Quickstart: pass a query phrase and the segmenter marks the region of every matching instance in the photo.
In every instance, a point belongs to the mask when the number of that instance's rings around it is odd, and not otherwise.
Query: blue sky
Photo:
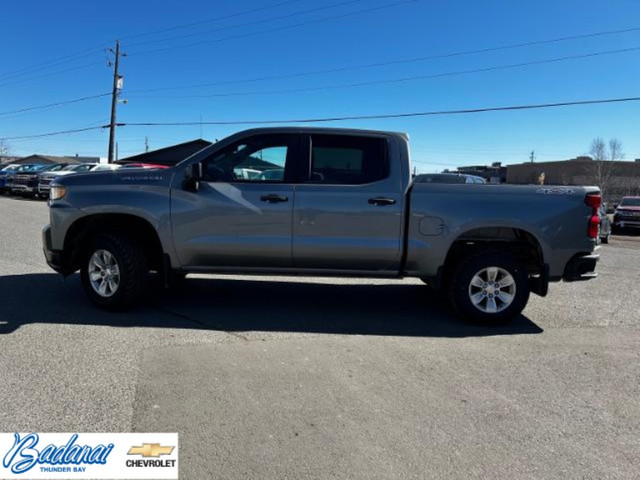
[[[640,96],[640,0],[437,1],[433,0],[283,0],[100,2],[68,1],[2,2],[3,34],[0,73],[0,139],[108,123],[109,97],[103,97],[58,107],[12,114],[5,112],[110,92],[111,78],[104,49],[120,39],[127,55],[121,62],[126,103],[118,107],[119,122],[180,122],[293,119],[446,110]],[[325,125],[409,132],[415,166],[424,173],[462,165],[524,162],[535,149],[537,162],[564,159],[587,153],[593,137],[620,139],[628,161],[640,157],[640,102],[511,112],[338,122]],[[46,153],[106,156],[108,133],[100,129],[87,132],[33,139],[7,139],[14,154]],[[117,132],[120,158],[144,151],[145,136],[153,149],[201,137],[200,125],[184,127],[120,127]],[[416,61],[409,60],[575,36],[635,28],[639,30],[530,46]],[[249,126],[203,126],[202,137],[212,141]],[[549,62],[554,59],[596,54],[602,55]],[[546,62],[517,68],[512,65],[530,62]],[[372,68],[358,68],[380,63],[388,64]]]

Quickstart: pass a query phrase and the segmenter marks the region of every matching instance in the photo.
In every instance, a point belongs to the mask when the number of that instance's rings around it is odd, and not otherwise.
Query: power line
[[[129,39],[152,35],[191,27],[194,26],[224,20],[254,13],[259,11],[273,9],[282,6],[294,3],[298,3],[303,0],[289,0],[287,1],[281,2],[238,12],[218,17],[211,18],[167,28],[147,32],[143,33],[125,36],[121,36],[122,39]]]
[[[0,116],[36,110],[44,109],[76,103],[88,100],[104,97],[110,95],[110,93],[104,93],[100,94],[88,96],[70,100],[57,102],[45,105],[24,108],[16,110],[10,111],[0,112]]]
[[[78,52],[51,59],[37,64],[6,72],[0,74],[0,81],[11,79],[30,74],[64,64],[89,55],[103,51],[105,47],[93,47],[93,48],[82,50]],[[263,10],[267,10],[294,3],[297,3],[303,0],[289,0],[235,13],[228,15],[177,26],[121,37],[124,38],[137,38],[189,27],[206,23],[232,18],[257,12]]]
[[[494,112],[527,110],[603,104],[636,102],[640,100],[640,96],[608,99],[587,100],[564,102],[480,108],[471,109],[434,111],[388,114],[330,117],[319,118],[260,120],[176,122],[136,122],[118,123],[117,127],[132,126],[180,126],[209,125],[251,125],[297,123],[323,123],[353,120],[363,120],[386,119],[471,114]],[[87,131],[108,128],[109,124],[100,126],[92,126],[68,130],[28,135],[8,137],[1,137],[5,140],[9,140],[46,137]]]
[[[163,52],[171,50],[188,48],[205,44],[217,43],[228,40],[243,38],[266,33],[271,33],[317,23],[359,15],[414,2],[422,0],[403,0],[371,8],[359,10],[344,14],[301,22],[295,24],[272,28],[259,31],[225,37],[213,40],[207,40],[186,44],[178,45],[171,47],[167,47],[130,53],[129,56],[136,55],[140,55]]]
[[[247,79],[220,81],[207,83],[155,88],[146,89],[130,90],[131,93],[136,93],[160,91],[176,90],[243,83],[249,83],[270,80],[275,80],[330,73],[338,73],[348,71],[367,69],[400,64],[415,63],[425,61],[471,55],[532,46],[550,44],[573,40],[640,31],[640,27],[599,32],[554,38],[545,40],[534,41],[469,50],[431,55],[407,59],[400,59],[361,65],[331,68],[329,69],[300,72],[289,74],[259,77]]]
[[[139,122],[119,123],[118,126],[192,126],[201,124],[206,125],[251,125],[297,123],[321,123],[351,120],[361,120],[384,119],[416,117],[470,114],[503,111],[512,111],[587,105],[634,102],[640,101],[640,97],[626,97],[622,98],[590,100],[523,105],[454,110],[433,111],[389,114],[349,116],[317,118],[296,119],[256,120],[224,121],[184,122]]]
[[[101,62],[93,62],[91,63],[82,65],[44,74],[26,78],[0,83],[0,87],[2,87],[10,85],[26,83],[33,80],[44,78],[65,73],[72,71],[80,70],[94,66],[103,63]]]
[[[410,81],[421,80],[488,72],[493,71],[520,68],[528,66],[555,63],[569,60],[589,58],[593,57],[638,51],[640,47],[635,47],[631,48],[591,53],[587,54],[567,56],[549,59],[525,62],[474,69],[456,71],[424,75],[420,75],[390,79],[342,84],[326,85],[293,89],[270,90],[262,91],[220,93],[193,95],[163,96],[159,98],[197,98],[229,97],[278,94],[291,93],[299,93],[323,90],[350,88],[395,83],[401,83]],[[134,98],[158,98],[157,96],[138,96]]]
[[[231,29],[235,29],[284,19],[334,8],[363,1],[365,0],[347,0],[341,2],[310,9],[300,11],[245,23],[220,27],[214,29],[190,33],[161,39],[151,40],[130,44],[129,43],[128,48],[151,43],[162,42],[181,39],[195,36],[207,33],[211,33]]]
[[[42,63],[0,74],[0,80],[5,80],[32,73],[53,67],[76,60],[76,59],[88,56],[94,53],[101,51],[102,49],[93,48],[91,49],[83,50],[76,53],[67,55],[51,60],[43,62]]]
[[[108,128],[108,125],[104,126],[96,126],[80,128],[73,129],[61,131],[57,131],[38,134],[27,135],[8,137],[3,137],[4,140],[12,140],[29,139],[45,137],[76,133],[107,128]]]

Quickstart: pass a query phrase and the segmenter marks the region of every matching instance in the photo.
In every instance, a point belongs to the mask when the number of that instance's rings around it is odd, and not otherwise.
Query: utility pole
[[[534,163],[535,157],[535,150],[532,150],[530,153],[529,160],[530,158],[530,163]]]
[[[119,40],[116,40],[116,46],[115,51],[112,49],[108,49],[115,55],[113,81],[111,105],[110,128],[108,154],[108,163],[113,163],[114,159],[115,129],[116,129],[116,113],[118,98],[122,89],[122,77],[119,73],[119,60],[121,55],[120,48],[120,44]],[[111,66],[111,62],[109,60],[109,66]]]
[[[149,137],[145,136],[145,152],[146,154],[149,150],[149,147],[148,138]]]

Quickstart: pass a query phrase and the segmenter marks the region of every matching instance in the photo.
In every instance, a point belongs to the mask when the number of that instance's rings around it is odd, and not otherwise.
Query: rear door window
[[[311,135],[311,155],[307,183],[357,185],[375,182],[389,177],[389,165],[387,157],[386,139],[371,137],[357,137],[338,135],[320,135]]]

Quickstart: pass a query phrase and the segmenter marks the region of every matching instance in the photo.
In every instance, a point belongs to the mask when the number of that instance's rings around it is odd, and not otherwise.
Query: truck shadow
[[[442,296],[429,290],[426,286],[390,282],[383,285],[316,283],[253,279],[222,278],[206,279],[189,277],[177,291],[167,291],[157,288],[141,307],[129,312],[105,312],[91,305],[82,290],[77,273],[66,280],[55,274],[26,274],[0,277],[0,291],[5,300],[0,303],[0,334],[12,333],[24,325],[37,323],[132,327],[196,329],[235,332],[249,331],[440,337],[462,337],[542,333],[542,329],[522,315],[507,325],[494,327],[468,324],[454,316],[448,309]]]

